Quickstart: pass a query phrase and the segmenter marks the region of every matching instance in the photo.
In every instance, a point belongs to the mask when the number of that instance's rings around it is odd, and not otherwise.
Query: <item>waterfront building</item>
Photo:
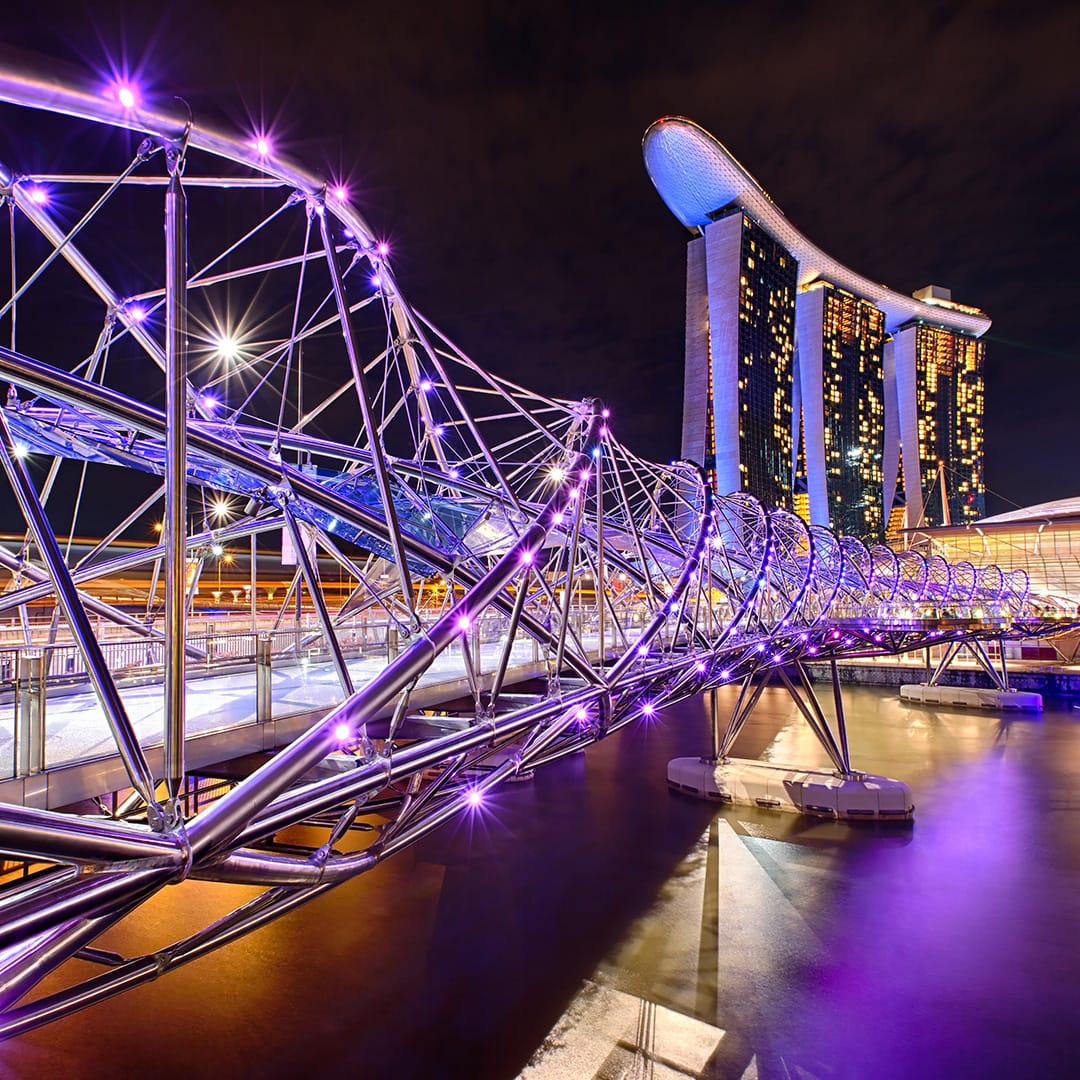
[[[665,203],[689,230],[682,455],[703,465],[719,494],[745,489],[766,504],[788,506],[811,522],[872,541],[882,540],[890,521],[898,526],[894,506],[899,492],[904,501],[902,523],[913,528],[928,522],[972,520],[983,512],[984,334],[991,322],[980,309],[952,302],[949,292],[933,285],[909,297],[863,277],[826,255],[796,229],[757,182],[714,137],[687,119],[669,116],[651,125],[642,141],[646,168]]]
[[[978,567],[995,565],[1004,573],[1021,570],[1028,576],[1030,592],[1059,604],[1063,610],[1075,611],[1080,602],[1080,496],[1016,509],[972,522],[954,522],[950,525],[908,531],[908,544],[927,556],[942,556],[953,565],[968,562]]]
[[[686,369],[683,427],[683,456],[703,464],[718,492],[749,490],[768,505],[792,505],[792,393],[795,326],[796,262],[785,248],[745,214],[735,210],[702,227],[701,235],[691,242],[688,260]]]
[[[983,468],[985,342],[945,326],[916,321],[895,330],[887,349],[892,355],[887,367],[899,385],[903,379],[906,393],[897,396],[899,431],[886,447],[887,463],[892,463],[885,490],[886,501],[891,503],[897,472],[895,462],[901,445],[918,445],[918,455],[905,460],[904,479],[906,488],[920,487],[925,499],[921,520],[909,514],[910,526],[960,524],[981,518],[985,512]],[[919,294],[928,302],[949,302],[947,291],[931,286]]]
[[[797,434],[801,422],[808,489],[808,520],[830,524],[838,533],[880,540],[883,531],[882,466],[884,439],[884,396],[883,373],[884,315],[875,305],[821,279],[800,290],[797,303],[798,368],[801,406],[794,418]]]

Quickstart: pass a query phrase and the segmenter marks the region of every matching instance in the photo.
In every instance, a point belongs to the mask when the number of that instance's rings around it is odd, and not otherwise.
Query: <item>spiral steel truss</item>
[[[39,868],[27,885],[0,892],[0,1034],[14,1034],[161,974],[267,922],[382,861],[458,814],[473,813],[493,787],[688,696],[791,660],[906,650],[942,637],[1030,635],[1040,628],[1023,575],[861,545],[740,494],[715,499],[696,465],[645,462],[622,444],[598,401],[566,401],[530,391],[477,365],[411,306],[399,289],[386,250],[342,192],[274,155],[263,141],[218,134],[132,98],[8,70],[0,73],[4,118],[49,149],[46,160],[20,161],[18,143],[1,147],[0,201],[12,242],[10,289],[0,308],[11,338],[0,350],[0,376],[13,387],[0,414],[0,463],[26,520],[26,542],[0,606],[8,614],[51,600],[78,647],[109,724],[132,794],[115,812],[89,816],[11,805],[0,811],[0,849]],[[185,627],[135,618],[90,595],[92,583],[142,565],[197,563],[209,545],[275,531],[290,537],[322,647],[341,685],[341,702],[226,795],[191,815],[183,799]],[[148,956],[103,955],[90,943],[164,887],[203,879],[258,887],[259,893],[210,926]],[[171,647],[161,734],[166,774],[152,768],[104,657],[90,615]],[[165,481],[163,542],[116,557],[105,544],[75,565],[56,539],[77,531],[79,499],[117,506],[110,542],[140,524],[163,497],[154,477]],[[471,705],[465,722],[426,739],[400,737],[418,683],[435,664],[451,660],[466,677]],[[373,611],[398,629],[403,647],[379,672],[358,685],[350,668],[349,627]],[[97,976],[34,998],[38,981],[73,957],[107,961]],[[274,846],[274,837],[298,822],[325,828],[325,842],[309,851]],[[336,562],[353,590],[334,605],[320,583],[319,562]],[[238,515],[225,523],[190,509],[229,496]],[[375,807],[379,814],[358,847],[341,841]],[[523,652],[541,677],[508,689]],[[497,658],[480,672],[476,639],[482,634]],[[346,770],[324,767],[343,745],[352,755]],[[378,741],[367,730],[372,717],[391,715]],[[182,575],[165,604],[185,603]]]

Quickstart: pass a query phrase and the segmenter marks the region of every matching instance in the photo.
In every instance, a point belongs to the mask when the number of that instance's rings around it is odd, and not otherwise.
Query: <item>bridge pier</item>
[[[841,686],[835,661],[830,664],[835,716],[831,725],[802,663],[794,662],[799,686],[783,668],[769,669],[756,679],[758,668],[752,669],[743,679],[735,705],[721,728],[717,687],[710,692],[712,752],[710,757],[673,759],[668,766],[668,784],[674,791],[723,804],[746,805],[823,817],[853,820],[902,820],[911,818],[914,810],[910,789],[903,781],[854,771],[851,767]],[[730,757],[729,752],[742,727],[757,704],[773,670],[831,760],[833,770],[805,769]]]
[[[920,684],[904,685],[900,687],[900,698],[926,704],[942,704],[954,706],[1041,711],[1044,703],[1039,693],[1015,691],[1010,685],[1003,639],[998,638],[1000,669],[996,668],[981,641],[975,639],[949,642],[935,669],[931,673],[929,661],[929,647],[927,651],[927,682]],[[980,669],[991,681],[991,689],[942,685],[941,680],[956,659],[965,653],[974,658]]]

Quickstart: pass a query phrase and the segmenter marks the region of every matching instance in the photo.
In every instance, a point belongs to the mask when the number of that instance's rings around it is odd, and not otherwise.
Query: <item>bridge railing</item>
[[[344,700],[327,643],[314,619],[307,618],[299,625],[278,628],[205,630],[188,638],[189,647],[200,655],[188,663],[189,735],[329,708]],[[111,751],[104,716],[93,696],[83,656],[73,642],[46,642],[0,646],[0,780],[93,758]],[[145,746],[160,743],[162,641],[142,637],[105,638],[100,645],[110,672],[116,678]],[[392,619],[361,618],[337,628],[337,637],[357,685],[398,655],[411,639]],[[467,638],[474,671],[481,676],[490,672],[507,641],[509,619],[492,611],[476,619]],[[511,662],[545,670],[551,658],[537,639],[519,631],[511,648]],[[579,607],[572,612],[571,629],[588,646],[599,648],[596,610]],[[266,671],[272,673],[269,709],[261,715],[257,707],[261,641],[270,643]],[[216,693],[244,703],[214,717],[212,701]],[[431,676],[433,680],[451,678],[455,662],[463,674],[464,661],[458,654]],[[619,630],[608,624],[604,636],[609,651],[619,647]],[[642,625],[645,610],[628,610],[628,624]],[[425,626],[434,621],[434,614],[424,618]]]

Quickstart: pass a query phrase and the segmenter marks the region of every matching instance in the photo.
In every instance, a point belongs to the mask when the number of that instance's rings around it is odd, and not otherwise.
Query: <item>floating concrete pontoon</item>
[[[750,760],[729,758],[723,761],[684,756],[668,762],[668,787],[684,794],[711,801],[851,820],[903,820],[912,818],[914,807],[909,786],[896,779],[860,773],[849,779],[829,771],[800,769]]]
[[[1043,705],[1042,695],[1032,692],[962,687],[942,685],[911,684],[900,686],[900,698],[921,703],[1000,710],[1021,710],[1042,711]]]

